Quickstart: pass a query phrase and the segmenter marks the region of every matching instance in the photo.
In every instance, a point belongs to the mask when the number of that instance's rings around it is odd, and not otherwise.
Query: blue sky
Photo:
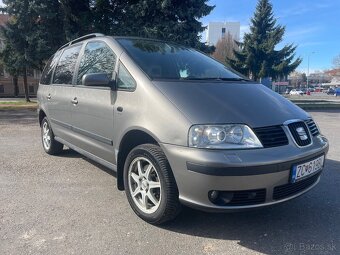
[[[312,52],[316,52],[310,55],[310,72],[317,70],[322,70],[332,68],[332,59],[338,54],[340,54],[340,0],[271,0],[274,10],[274,14],[278,19],[279,24],[286,26],[286,33],[282,45],[286,43],[294,43],[298,45],[297,52],[297,56],[303,57],[303,61],[298,68],[298,70],[307,72],[307,56]],[[240,21],[241,25],[241,34],[248,31],[250,19],[254,12],[257,0],[210,0],[208,4],[217,6],[208,16],[202,18],[202,22],[206,25],[210,21]],[[0,5],[3,2],[0,0]]]
[[[278,19],[279,24],[286,26],[286,32],[282,45],[289,43],[294,43],[298,46],[296,55],[302,57],[303,61],[297,70],[306,72],[307,68],[307,56],[312,52],[316,52],[310,55],[310,72],[332,68],[332,60],[336,55],[340,54],[340,0],[272,0],[274,14]],[[252,17],[258,0],[210,0],[208,4],[217,6],[212,12],[201,20],[205,25],[210,21],[239,21],[241,24],[241,35],[249,29],[250,18]]]

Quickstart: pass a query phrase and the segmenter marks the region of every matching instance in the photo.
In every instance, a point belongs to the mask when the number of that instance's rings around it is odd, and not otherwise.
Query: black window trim
[[[81,84],[77,84],[77,80],[80,63],[85,51],[85,49],[89,42],[90,43],[95,42],[99,42],[103,43],[112,50],[113,53],[116,58],[113,74],[117,71],[116,70],[118,59],[117,55],[113,49],[108,45],[106,41],[98,39],[94,39],[92,40],[88,40],[84,42],[83,43],[82,49],[80,51],[76,66],[75,67],[75,71],[73,79],[73,87],[78,88],[95,89],[108,90],[112,90],[112,85],[111,87],[103,86],[86,86]],[[116,76],[117,78],[117,75],[113,75]]]
[[[116,78],[116,85],[117,91],[132,92],[134,92],[135,91],[137,87],[137,83],[135,79],[131,73],[128,69],[122,62],[120,59],[119,62]],[[118,83],[119,71],[120,65],[124,66],[124,67],[132,78],[135,84],[134,88],[120,88],[118,87]]]

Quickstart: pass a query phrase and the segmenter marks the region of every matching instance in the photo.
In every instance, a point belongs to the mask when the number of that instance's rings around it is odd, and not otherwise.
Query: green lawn
[[[20,100],[18,101],[0,101],[0,110],[4,110],[27,109],[36,109],[37,107],[37,102],[35,101],[27,102],[24,100]]]
[[[36,105],[37,103],[36,101],[26,102],[25,100],[22,100],[18,101],[0,101],[0,105]]]

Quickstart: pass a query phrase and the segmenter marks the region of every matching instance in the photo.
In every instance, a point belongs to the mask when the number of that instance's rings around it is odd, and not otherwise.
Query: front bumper
[[[232,210],[236,210],[253,208],[275,204],[292,199],[308,191],[318,183],[320,173],[313,175],[304,181],[298,182],[298,186],[289,184],[291,169],[293,165],[311,160],[319,156],[327,154],[329,146],[327,140],[321,136],[313,138],[313,144],[304,148],[299,148],[291,143],[289,145],[271,148],[261,149],[239,150],[215,150],[199,149],[167,144],[160,144],[167,157],[175,177],[179,192],[179,197],[181,202],[189,206],[209,211]],[[213,189],[227,194],[232,193],[240,198],[250,195],[261,196],[261,199],[239,201],[238,203],[229,203],[221,205],[212,202],[208,195]],[[287,190],[286,195],[277,196],[277,190]]]

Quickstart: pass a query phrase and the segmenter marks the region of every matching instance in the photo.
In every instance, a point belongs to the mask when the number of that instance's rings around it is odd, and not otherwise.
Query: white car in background
[[[294,89],[292,89],[289,93],[289,95],[303,95],[304,94],[303,91]]]

